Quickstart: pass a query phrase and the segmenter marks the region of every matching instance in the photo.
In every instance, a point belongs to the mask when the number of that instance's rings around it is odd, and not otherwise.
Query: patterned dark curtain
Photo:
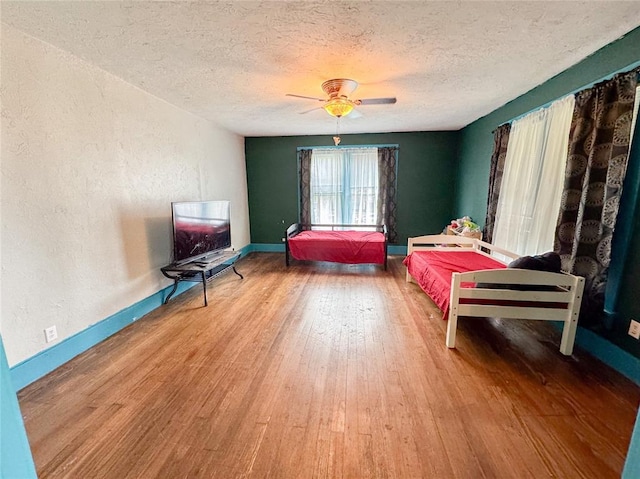
[[[484,242],[492,243],[493,232],[495,219],[502,180],[511,124],[503,124],[494,131],[494,149],[491,159],[489,185],[489,190],[485,223],[483,234]]]
[[[570,134],[568,155],[561,208],[556,229],[555,250],[561,254],[563,270],[585,277],[585,290],[581,320],[585,326],[596,327],[601,326],[605,290],[611,253],[611,247],[627,165],[637,78],[640,68],[620,75],[577,94]]]
[[[300,203],[299,208],[299,219],[300,223],[307,224],[311,224],[310,205],[310,171],[311,165],[312,149],[302,149],[298,151],[299,163],[299,176],[300,180],[299,191],[299,199]]]
[[[389,243],[397,243],[397,228],[396,230],[397,216],[396,183],[397,147],[379,147],[378,152],[379,197],[378,195],[377,213],[378,221],[386,225],[388,233],[388,239]]]

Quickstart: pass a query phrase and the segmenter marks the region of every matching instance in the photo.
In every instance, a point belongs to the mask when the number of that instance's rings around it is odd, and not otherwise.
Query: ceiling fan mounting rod
[[[338,96],[342,96],[347,97],[354,92],[358,85],[356,81],[349,79],[331,79],[322,83],[322,88],[325,93],[331,97]]]

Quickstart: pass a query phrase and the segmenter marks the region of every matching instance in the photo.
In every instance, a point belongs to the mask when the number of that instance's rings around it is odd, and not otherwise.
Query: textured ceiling
[[[160,98],[244,136],[331,134],[336,131],[336,120],[320,109],[300,115],[320,103],[285,96],[285,92],[322,98],[321,82],[331,78],[351,78],[361,83],[353,98],[397,96],[397,104],[360,106],[362,117],[341,119],[341,133],[444,130],[459,129],[540,84],[640,25],[640,9],[637,1],[536,1],[502,2],[446,1],[439,2],[287,1],[270,2],[48,1],[14,2],[1,1],[2,22],[75,55]]]

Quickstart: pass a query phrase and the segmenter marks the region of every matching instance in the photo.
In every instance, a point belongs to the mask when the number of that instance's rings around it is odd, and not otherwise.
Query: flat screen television
[[[173,243],[173,261],[178,264],[182,264],[192,261],[203,260],[231,246],[230,221],[230,201],[224,200],[220,201],[206,201],[172,202]]]

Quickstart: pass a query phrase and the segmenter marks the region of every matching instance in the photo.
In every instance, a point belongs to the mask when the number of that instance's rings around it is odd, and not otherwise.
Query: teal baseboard
[[[388,254],[391,255],[399,255],[406,256],[407,248],[406,246],[393,245],[389,245],[388,248]]]
[[[148,313],[162,305],[172,286],[160,291],[81,331],[53,346],[19,363],[11,368],[11,377],[15,390],[19,390],[52,371],[68,361],[109,337]],[[180,294],[192,287],[197,286],[197,283],[184,283],[179,284],[176,294]]]
[[[0,477],[5,478],[37,479],[37,475],[24,425],[23,419],[11,377],[1,336],[0,338],[0,460]]]
[[[255,243],[251,243],[251,252],[280,252],[285,253],[285,244],[275,244]]]
[[[640,478],[640,410],[639,408],[636,420],[629,447],[625,464],[622,475],[622,479],[635,479]]]
[[[623,375],[640,386],[640,359],[627,352],[603,337],[585,328],[578,327],[575,340],[575,345],[585,350],[598,359]],[[563,327],[563,323],[559,322],[554,322],[553,324],[560,332]]]
[[[12,382],[15,390],[20,390],[85,351],[162,305],[171,288],[169,286],[76,334],[10,368]],[[640,386],[640,359],[628,353],[612,343],[590,331],[579,327],[575,343]],[[284,252],[284,244],[249,244],[238,251],[241,257],[253,252]],[[389,246],[389,255],[406,255],[406,246]],[[199,283],[179,283],[176,296],[199,284]]]
[[[173,286],[168,286],[148,297],[63,340],[57,344],[17,364],[10,369],[12,383],[16,391],[21,389],[54,370],[68,361],[99,343],[150,312],[163,305],[165,300]],[[193,282],[180,282],[174,297],[200,284]],[[248,245],[238,251],[241,257],[251,252],[251,245]]]
[[[640,359],[625,351],[613,343],[589,330],[579,327],[577,332],[575,344],[620,373],[635,383],[640,385]]]

